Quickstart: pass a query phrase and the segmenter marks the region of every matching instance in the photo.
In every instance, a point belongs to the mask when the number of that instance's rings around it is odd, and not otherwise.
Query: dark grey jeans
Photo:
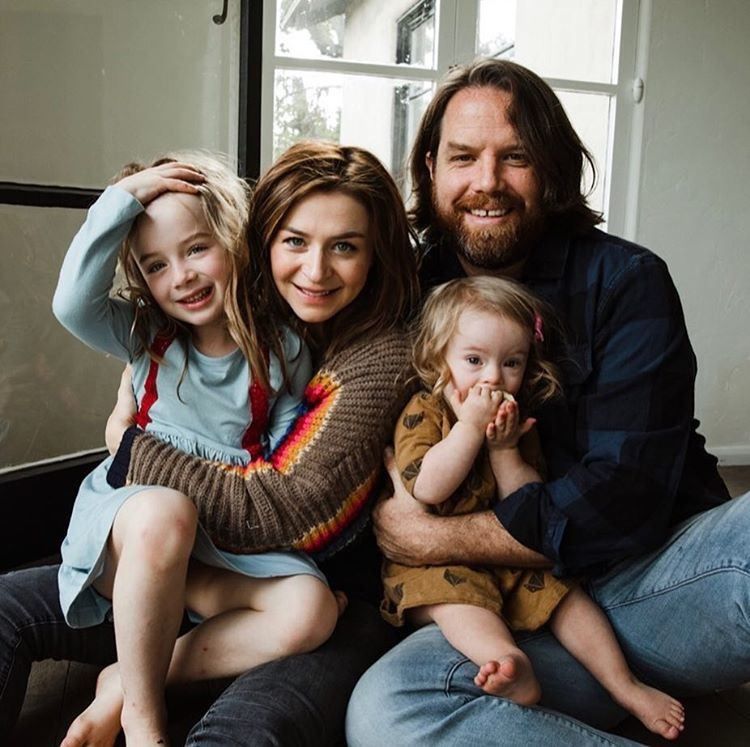
[[[245,673],[227,687],[191,731],[187,745],[285,745],[333,745],[342,742],[344,717],[349,696],[360,675],[396,641],[393,632],[382,620],[373,606],[355,599],[350,604],[329,641],[314,652],[270,662]],[[0,744],[11,731],[22,706],[32,662],[51,658],[105,665],[116,659],[113,625],[108,623],[85,629],[71,629],[65,622],[58,601],[57,566],[45,566],[0,575]]]

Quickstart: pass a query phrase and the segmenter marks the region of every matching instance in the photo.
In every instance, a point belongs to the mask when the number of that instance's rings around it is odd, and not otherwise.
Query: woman
[[[348,695],[359,675],[392,642],[369,599],[376,603],[380,593],[378,555],[370,538],[361,532],[366,522],[365,506],[377,490],[382,448],[390,439],[393,423],[408,394],[405,384],[409,353],[401,328],[417,299],[416,263],[407,221],[396,185],[373,156],[363,150],[322,143],[301,143],[288,150],[257,184],[249,244],[257,278],[253,306],[262,316],[258,323],[286,323],[297,328],[317,353],[320,369],[307,388],[304,406],[295,426],[269,459],[247,470],[234,470],[191,458],[130,428],[122,440],[110,478],[114,485],[126,480],[182,489],[195,500],[200,520],[218,547],[237,552],[256,552],[283,546],[309,551],[320,563],[334,588],[346,590],[351,602],[331,640],[314,652],[269,663],[241,676],[225,691],[191,733],[187,743],[330,744],[340,738]],[[71,630],[61,623],[54,568],[27,569],[0,578],[0,735],[10,731],[22,702],[31,661],[53,657],[106,664],[115,658],[112,629],[108,623],[87,630]]]

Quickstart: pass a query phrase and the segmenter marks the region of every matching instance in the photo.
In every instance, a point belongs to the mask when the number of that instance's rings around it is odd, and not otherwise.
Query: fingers
[[[204,176],[196,167],[189,164],[178,162],[168,162],[132,174],[117,182],[117,186],[129,192],[144,206],[162,194],[168,192],[199,193],[198,185],[206,180]]]
[[[521,424],[519,432],[520,436],[524,435],[530,431],[536,423],[538,421],[534,418],[528,418]]]

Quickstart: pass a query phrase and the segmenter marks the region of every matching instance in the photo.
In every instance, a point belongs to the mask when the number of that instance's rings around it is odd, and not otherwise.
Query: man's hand
[[[132,387],[132,373],[131,366],[127,365],[123,371],[117,393],[117,401],[114,408],[107,421],[105,429],[105,442],[110,454],[115,454],[120,444],[124,431],[133,424],[136,413],[136,404]]]
[[[406,565],[422,565],[427,563],[427,549],[421,539],[425,534],[425,528],[433,517],[421,503],[413,498],[404,486],[391,449],[386,449],[384,455],[384,463],[393,485],[394,492],[391,497],[379,501],[373,510],[372,518],[377,542],[383,554],[391,560]]]
[[[444,517],[431,513],[410,495],[403,485],[391,449],[386,449],[384,462],[394,487],[394,495],[379,502],[373,510],[373,524],[378,545],[385,556],[391,560],[408,566],[458,564],[481,565],[509,565],[527,567],[546,567],[551,564],[544,556],[523,546],[508,534],[491,511]]]

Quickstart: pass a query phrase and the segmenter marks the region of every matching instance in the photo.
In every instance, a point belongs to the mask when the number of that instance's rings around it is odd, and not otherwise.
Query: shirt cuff
[[[129,470],[132,445],[136,435],[142,433],[141,429],[136,426],[130,426],[124,433],[119,446],[107,473],[107,481],[110,486],[114,488],[126,486],[127,476]]]
[[[542,554],[554,563],[552,570],[554,575],[562,575],[564,569],[560,555],[562,541],[567,519],[549,500],[545,500],[543,493],[545,489],[544,482],[529,483],[506,498],[498,501],[493,506],[494,513],[505,529],[519,542],[526,547]]]

